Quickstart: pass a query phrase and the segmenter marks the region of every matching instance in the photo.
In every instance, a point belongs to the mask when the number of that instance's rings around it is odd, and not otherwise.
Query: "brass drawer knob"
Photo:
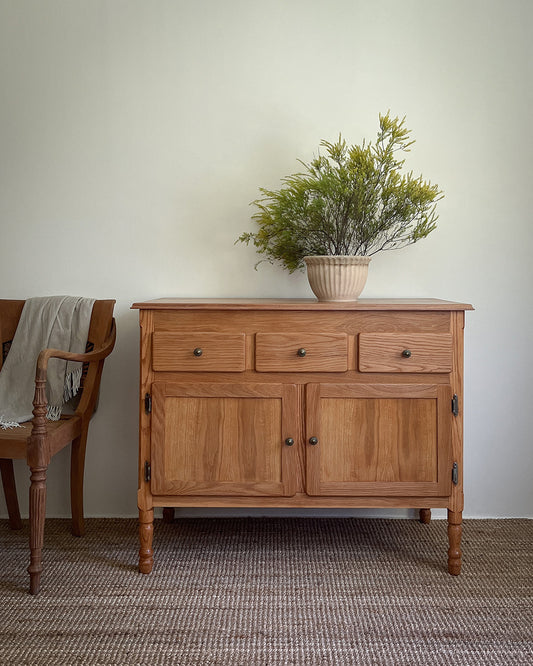
[[[410,358],[412,354],[410,349],[404,349],[402,352],[402,357],[406,358]]]
[[[306,350],[305,348],[301,348],[297,350],[297,356],[302,358],[306,356]]]
[[[285,439],[285,444],[288,446],[293,446],[294,444],[294,439],[289,437]]]
[[[195,348],[193,352],[194,356],[197,357],[201,357],[203,353],[203,350],[200,348]]]
[[[318,444],[318,438],[316,437],[311,437],[309,440],[309,444],[313,445],[313,446]]]

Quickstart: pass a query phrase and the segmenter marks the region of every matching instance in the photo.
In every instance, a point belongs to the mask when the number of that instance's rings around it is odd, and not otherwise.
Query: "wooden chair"
[[[39,593],[42,568],[41,558],[44,536],[47,467],[53,455],[71,443],[71,493],[72,533],[77,536],[84,535],[83,496],[83,484],[85,453],[89,423],[97,403],[100,381],[105,358],[111,353],[115,343],[116,330],[113,316],[114,300],[96,300],[93,307],[86,350],[84,354],[75,354],[59,350],[47,349],[40,353],[36,366],[36,374],[33,419],[19,428],[4,430],[0,429],[0,468],[11,529],[20,529],[22,525],[18,504],[12,459],[25,459],[30,469],[30,495],[29,508],[30,530],[30,594]],[[47,421],[46,416],[47,401],[45,388],[48,362],[51,357],[84,362],[82,384],[79,401],[73,415],[63,415],[59,421]],[[0,299],[0,369],[7,356],[25,301]]]

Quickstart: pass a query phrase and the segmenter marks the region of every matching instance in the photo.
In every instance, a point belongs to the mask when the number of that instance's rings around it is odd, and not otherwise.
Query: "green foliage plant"
[[[319,145],[326,150],[308,164],[300,160],[305,170],[282,179],[283,186],[278,190],[260,189],[263,197],[251,203],[258,209],[252,217],[260,228],[256,233],[245,232],[237,240],[252,245],[271,263],[278,263],[291,272],[304,267],[303,257],[314,255],[349,255],[370,256],[382,250],[398,249],[426,237],[437,226],[436,204],[443,196],[438,187],[410,173],[401,174],[405,160],[399,156],[408,151],[414,142],[405,126],[405,119],[391,118],[389,113],[379,116],[379,130],[375,143],[348,146],[342,135],[334,144],[324,140]]]

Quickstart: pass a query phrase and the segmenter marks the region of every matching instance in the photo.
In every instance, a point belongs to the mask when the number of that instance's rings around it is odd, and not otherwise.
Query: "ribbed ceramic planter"
[[[304,258],[307,268],[307,273],[310,286],[319,301],[356,301],[364,288],[367,279],[369,262],[371,258],[367,256],[309,256]]]

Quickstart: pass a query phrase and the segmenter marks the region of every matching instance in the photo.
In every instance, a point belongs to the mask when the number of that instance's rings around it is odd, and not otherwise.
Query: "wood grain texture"
[[[152,369],[152,349],[153,315],[152,310],[144,310],[139,312],[140,336],[140,367],[139,371],[140,379],[139,402],[139,446],[138,469],[138,483],[137,502],[139,510],[139,517],[146,511],[153,511],[152,495],[149,479],[145,478],[145,463],[151,463],[151,438],[152,416],[145,406],[145,397],[151,395],[154,373]]]
[[[152,363],[154,371],[185,371],[206,372],[242,372],[245,368],[245,337],[243,333],[232,334],[228,333],[198,332],[176,334],[172,332],[158,331],[153,333],[153,358]],[[195,350],[202,353],[195,356]]]
[[[248,336],[252,336],[259,332],[263,333],[284,332],[282,333],[307,332],[359,334],[363,332],[374,333],[378,332],[389,333],[449,333],[451,315],[449,311],[430,310],[402,311],[359,310],[355,311],[301,310],[234,310],[165,309],[161,310],[141,310],[140,315],[148,312],[152,314],[153,331],[173,332],[178,336],[200,331],[236,334],[244,333]]]
[[[321,445],[324,451],[321,461],[321,476],[324,481],[355,483],[359,481],[374,482],[435,482],[437,478],[437,462],[436,399],[347,398],[326,398],[321,401],[320,410]]]
[[[452,393],[457,395],[458,414],[452,417],[451,445],[452,451],[451,457],[452,461],[457,463],[458,469],[458,484],[452,484],[450,496],[449,510],[456,512],[462,512],[464,507],[463,476],[463,406],[464,402],[463,393],[464,341],[463,331],[464,327],[464,312],[458,312],[453,315],[451,321],[451,331],[454,338],[454,356],[453,369],[451,376]]]
[[[348,369],[347,358],[347,335],[342,333],[302,333],[257,333],[255,337],[255,367],[258,372],[344,372]]]
[[[412,496],[406,497],[384,496],[310,496],[305,493],[298,493],[289,497],[233,496],[189,496],[183,495],[153,496],[153,507],[163,507],[169,505],[177,507],[262,508],[327,508],[331,509],[342,508],[410,508],[417,509],[424,508],[429,504],[434,508],[447,508],[449,501],[449,497],[422,497]]]
[[[294,408],[283,406],[283,401],[289,399],[295,400],[296,387],[281,385],[225,385],[204,383],[195,385],[157,384],[153,386],[152,465],[152,491],[156,494],[201,494],[278,495],[288,494],[294,486],[290,462],[295,460],[294,453],[284,442],[296,428]]]
[[[452,335],[448,333],[436,334],[424,334],[404,333],[400,334],[370,333],[360,333],[359,338],[359,371],[364,372],[441,373],[450,373],[452,369]]]
[[[307,492],[311,495],[385,495],[442,496],[450,491],[450,462],[449,387],[437,385],[405,386],[326,385],[307,385],[307,438],[318,437],[318,444],[307,448]]]

